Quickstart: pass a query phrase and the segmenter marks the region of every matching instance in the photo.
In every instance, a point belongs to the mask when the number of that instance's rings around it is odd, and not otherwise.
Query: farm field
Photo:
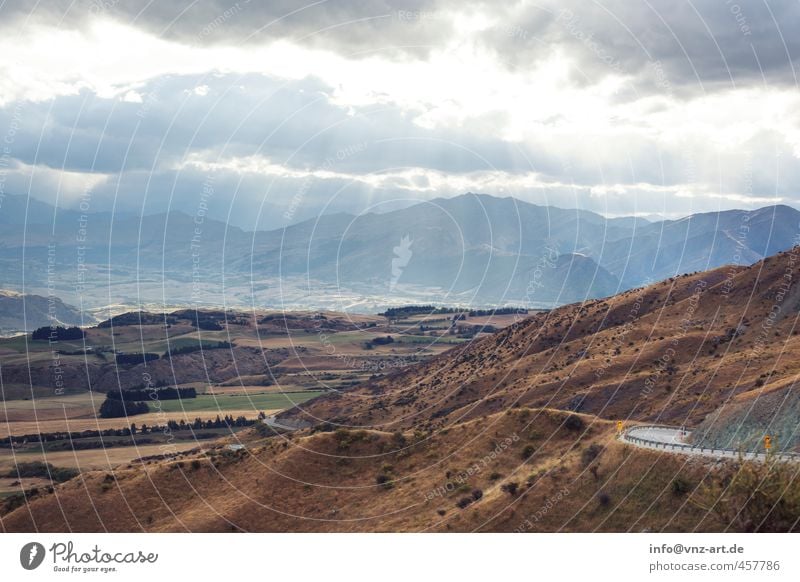
[[[155,431],[141,434],[141,427],[163,427],[169,422],[192,424],[197,418],[204,422],[226,417],[254,420],[261,413],[272,415],[303,404],[333,389],[344,393],[367,380],[403,369],[469,341],[448,332],[452,316],[411,316],[400,322],[378,315],[355,315],[330,312],[256,313],[186,310],[169,313],[120,313],[113,322],[86,328],[81,340],[33,341],[30,335],[0,338],[0,365],[4,366],[0,398],[0,439],[42,434],[51,436],[41,445],[31,440],[0,448],[0,476],[8,472],[15,462],[43,461],[58,467],[105,471],[140,457],[164,453],[164,434]],[[142,389],[148,386],[194,388],[197,398],[149,401],[150,412],[121,418],[98,418],[98,412],[109,391]],[[204,428],[196,440],[187,437],[193,433],[177,430],[168,450],[177,452],[208,445],[242,427],[221,430]],[[0,479],[0,498],[27,488],[49,486],[47,479]],[[114,431],[117,435],[86,436],[72,440],[52,436],[54,432]],[[480,323],[499,325],[496,317],[481,317]],[[432,317],[442,319],[435,327],[424,327]],[[499,316],[504,324],[513,323],[513,316]],[[134,423],[140,434],[132,438],[129,433]],[[137,354],[148,354],[148,361],[136,361]],[[61,394],[54,383],[57,378],[63,383]]]
[[[166,400],[160,403],[161,411],[168,413],[186,411],[187,413],[196,411],[211,412],[222,415],[229,414],[231,410],[248,412],[244,415],[250,417],[257,415],[259,411],[274,410],[282,410],[304,402],[323,393],[322,391],[313,391],[312,390],[288,393],[260,393],[212,395],[200,395],[196,398],[179,400]]]
[[[5,473],[14,468],[14,462],[21,462],[40,461],[50,463],[56,467],[67,467],[82,470],[109,470],[138,458],[163,454],[167,452],[174,453],[186,451],[201,446],[202,442],[187,440],[181,441],[177,440],[169,444],[147,445],[76,451],[40,452],[27,452],[13,453],[0,449],[0,473]]]
[[[154,425],[163,425],[170,420],[190,422],[197,418],[204,420],[214,419],[217,415],[239,417],[254,418],[261,412],[270,414],[304,402],[322,393],[318,390],[287,392],[266,391],[264,387],[255,387],[258,391],[245,391],[230,386],[220,395],[198,395],[197,399],[170,400],[160,401],[160,410],[151,402],[151,412],[126,418],[97,418],[95,412],[104,399],[104,394],[90,393],[26,400],[14,400],[0,403],[0,438],[16,435],[68,431],[119,429],[129,428],[130,423]]]

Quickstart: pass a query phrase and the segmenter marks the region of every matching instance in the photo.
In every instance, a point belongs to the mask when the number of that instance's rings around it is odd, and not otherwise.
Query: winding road
[[[272,428],[279,429],[286,431],[294,431],[311,426],[311,424],[303,421],[290,423],[289,421],[280,421],[274,416],[268,416],[262,420],[263,423]]]
[[[737,459],[741,456],[748,460],[767,461],[766,453],[741,453],[737,450],[725,449],[715,449],[693,445],[687,442],[692,432],[680,428],[655,425],[643,425],[625,429],[620,435],[619,440],[636,447],[692,456],[700,456],[719,459]],[[773,454],[776,459],[787,461],[800,462],[800,454],[794,453]]]

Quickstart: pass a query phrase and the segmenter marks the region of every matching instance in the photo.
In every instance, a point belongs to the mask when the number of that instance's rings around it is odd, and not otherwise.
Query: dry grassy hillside
[[[378,531],[574,531],[707,530],[720,527],[718,520],[689,501],[690,494],[708,474],[703,464],[624,447],[615,441],[612,423],[556,411],[521,408],[457,425],[435,434],[345,430],[284,438],[260,439],[254,432],[246,450],[236,452],[217,447],[206,455],[188,454],[172,460],[121,468],[114,473],[92,472],[59,486],[50,494],[40,494],[1,519],[5,531]]]
[[[800,294],[797,272],[798,248],[748,267],[726,267],[707,272],[678,277],[609,298],[570,305],[526,319],[486,339],[457,348],[408,371],[362,385],[354,390],[322,397],[284,415],[385,430],[414,427],[433,430],[517,406],[550,407],[594,414],[606,419],[627,419],[694,426],[732,399],[751,399],[765,390],[788,390],[800,370],[800,345],[796,327]]]

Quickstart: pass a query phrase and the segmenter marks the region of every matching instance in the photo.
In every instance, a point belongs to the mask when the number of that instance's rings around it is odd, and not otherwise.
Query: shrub
[[[460,499],[459,500],[456,505],[461,509],[465,509],[468,506],[474,501],[471,497],[464,497]]]
[[[376,484],[377,484],[385,488],[392,488],[391,478],[385,474],[381,474],[376,477]]]
[[[473,500],[476,501],[480,500],[483,496],[483,491],[480,489],[474,489],[471,494]]]
[[[392,439],[393,443],[396,447],[401,448],[405,447],[407,443],[407,439],[403,433],[399,431],[393,432]]]
[[[672,492],[675,496],[679,497],[683,496],[689,492],[692,488],[690,483],[684,479],[680,477],[676,477],[672,482],[671,486]]]
[[[592,463],[602,452],[604,448],[603,446],[596,443],[594,443],[582,451],[581,459],[583,466],[586,467]]]
[[[518,493],[519,485],[517,482],[509,482],[501,485],[501,490],[502,490],[510,495],[514,496]]]
[[[497,472],[493,472],[489,475],[489,479],[492,481],[495,481],[500,479],[501,477],[502,479],[502,474],[501,474]]]
[[[585,426],[583,419],[579,416],[574,414],[570,414],[565,420],[564,425],[568,430],[576,431],[583,430]]]
[[[527,460],[529,458],[536,452],[536,448],[532,445],[529,445],[525,446],[521,453],[521,457],[523,460]]]
[[[611,500],[610,496],[606,493],[604,492],[600,492],[597,497],[599,503],[602,507],[606,507],[610,504]]]

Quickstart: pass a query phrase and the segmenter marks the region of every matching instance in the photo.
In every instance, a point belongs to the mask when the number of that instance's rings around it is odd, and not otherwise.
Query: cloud
[[[715,91],[749,84],[797,86],[797,76],[794,63],[800,53],[800,39],[793,31],[800,19],[800,4],[789,0],[768,3],[724,2],[713,0],[653,0],[646,2],[560,0],[556,2],[517,3],[511,6],[503,16],[499,25],[486,31],[482,40],[497,51],[499,61],[514,69],[527,66],[552,50],[558,51],[577,62],[576,80],[590,84],[607,75],[621,75],[627,78],[631,88],[637,95],[656,93],[678,96]]]
[[[302,4],[291,0],[274,0],[267,2],[244,0],[175,0],[168,2],[154,2],[146,0],[56,0],[31,8],[29,3],[11,0],[4,3],[2,9],[6,29],[12,31],[33,22],[65,29],[85,29],[91,27],[91,20],[98,18],[112,19],[121,24],[134,27],[159,38],[193,46],[224,45],[257,45],[280,40],[288,40],[317,48],[328,49],[345,54],[384,52],[396,56],[426,54],[429,47],[454,34],[462,9],[469,6],[470,2],[459,4],[421,0],[310,0]]]
[[[0,47],[6,57],[0,67],[0,129],[17,125],[4,174],[5,186],[69,206],[84,189],[92,192],[94,208],[193,212],[206,179],[214,177],[213,215],[247,227],[281,224],[289,206],[293,221],[324,209],[359,213],[387,200],[397,204],[476,191],[610,213],[679,213],[793,200],[800,184],[800,100],[792,67],[800,42],[784,28],[798,19],[797,3],[781,2],[760,5],[702,2],[521,2],[504,5],[486,2],[275,2],[51,2],[28,13],[28,3],[4,3]]]

